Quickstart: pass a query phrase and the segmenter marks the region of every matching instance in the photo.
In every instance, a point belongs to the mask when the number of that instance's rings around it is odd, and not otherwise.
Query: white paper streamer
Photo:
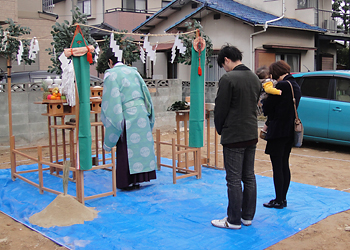
[[[38,41],[35,36],[34,38],[32,38],[30,45],[29,55],[29,59],[35,60],[33,59],[35,59],[37,54],[39,50],[39,45]]]
[[[74,82],[75,76],[73,64],[73,62],[70,58],[70,60],[66,57],[64,53],[62,53],[59,57],[60,62],[61,60],[62,78],[62,82],[60,91],[66,95],[66,99],[69,106],[75,106],[76,102],[75,95],[75,86]]]
[[[180,50],[178,51],[182,54],[184,54],[186,50],[186,48],[183,44],[181,40],[180,38],[179,40],[179,35],[176,35],[175,41],[173,46],[172,48],[172,52],[171,63],[173,63],[175,59],[176,55],[176,48]]]
[[[152,47],[148,40],[148,36],[147,35],[144,39],[144,43],[143,46],[148,54],[150,52],[152,51]]]
[[[98,45],[97,45],[95,49],[95,53],[94,60],[96,63],[98,61],[99,53],[100,53],[100,49]]]
[[[148,57],[149,55],[150,60],[153,61],[153,65],[157,64],[156,63],[156,49],[158,45],[158,41],[153,51],[152,48],[147,54]]]
[[[7,35],[10,33],[7,31],[5,31],[1,34],[5,37],[4,38],[2,41],[1,51],[6,51],[7,47]]]
[[[119,47],[119,45],[117,45],[115,40],[114,39],[114,33],[111,33],[110,40],[110,47],[114,53],[116,55],[114,56],[118,58],[118,61],[122,61],[122,59],[123,49],[122,51]]]
[[[140,58],[144,65],[145,61],[145,52],[143,47],[139,46],[140,52]]]
[[[21,40],[19,40],[19,47],[17,55],[17,59],[18,65],[21,65],[21,63],[23,52],[23,45]]]

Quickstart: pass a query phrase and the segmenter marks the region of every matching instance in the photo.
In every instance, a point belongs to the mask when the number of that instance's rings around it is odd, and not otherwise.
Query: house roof
[[[212,10],[210,11],[226,14],[234,18],[241,20],[254,26],[264,26],[266,21],[272,20],[279,17],[253,8],[231,0],[196,0],[196,2],[200,3],[200,6],[191,13],[173,25],[167,28],[165,31],[169,31],[174,28],[182,25],[190,18],[194,18],[203,17],[204,10]],[[310,25],[306,23],[299,21],[295,19],[287,18],[283,18],[277,21],[269,23],[269,27],[275,27],[295,29],[311,31],[318,32],[326,32],[326,30],[321,28],[317,26]],[[148,27],[149,23],[153,22],[152,25],[155,25],[155,20],[159,16],[164,15],[162,16],[173,14],[168,10],[176,9],[176,7],[182,7],[178,5],[181,2],[189,2],[186,0],[174,0],[167,6],[156,13],[151,17],[134,29],[133,32],[142,31],[142,29]]]
[[[108,37],[110,34],[110,32],[104,31],[105,30],[116,31],[118,30],[114,27],[108,24],[109,23],[102,23],[94,25],[91,26],[95,27],[97,28],[90,28],[90,33],[92,37],[96,40],[103,39],[103,37],[107,35]],[[100,30],[101,29],[102,29],[104,30]]]

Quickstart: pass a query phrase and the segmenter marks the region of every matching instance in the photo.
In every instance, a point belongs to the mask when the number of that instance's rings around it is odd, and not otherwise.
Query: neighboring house
[[[100,30],[126,30],[131,33],[134,28],[165,6],[172,2],[168,0],[52,0],[54,5],[52,12],[58,15],[58,22],[61,23],[65,20],[71,22],[72,18],[71,10],[76,6],[80,9],[81,12],[87,15],[88,25],[95,26],[91,30],[91,34],[94,39],[101,41],[105,35],[109,35],[110,33]],[[141,74],[145,75],[146,69],[143,64],[139,61],[134,64],[138,67]],[[100,76],[95,70],[95,66],[92,66],[90,70],[93,75]],[[137,36],[133,39],[138,40],[141,38]]]
[[[67,20],[71,23],[71,11],[74,6],[77,6],[81,12],[87,15],[89,25],[96,25],[107,24],[120,30],[126,30],[130,31],[158,11],[163,7],[172,1],[156,0],[53,0],[54,4],[53,12],[59,15],[58,22],[63,22],[63,20]]]
[[[50,33],[52,29],[52,25],[56,22],[57,15],[45,11],[50,5],[44,5],[45,1],[41,0],[0,0],[0,20],[0,24],[4,25],[6,20],[9,18],[24,27],[29,27],[31,31],[30,35],[22,36],[30,39],[34,37],[38,37],[39,46],[40,50],[37,57],[35,58],[35,62],[31,65],[25,65],[23,62],[21,65],[17,65],[17,61],[12,61],[12,72],[29,71],[44,70],[48,70],[48,65],[51,65],[50,57],[44,49],[51,47],[52,38]],[[6,58],[0,57],[0,68],[4,71],[6,71]]]
[[[193,19],[200,21],[205,33],[212,39],[214,51],[212,58],[213,68],[206,67],[206,81],[217,81],[221,73],[216,64],[216,54],[225,43],[229,43],[238,47],[243,53],[243,62],[253,70],[281,59],[287,61],[291,66],[293,72],[304,72],[309,70],[336,69],[336,48],[334,40],[348,40],[350,36],[346,34],[340,34],[335,25],[336,21],[332,16],[331,0],[250,0],[206,0],[174,0],[167,6],[153,15],[132,31],[139,33],[148,34],[177,33],[186,31],[185,23]],[[168,49],[157,53],[157,61],[153,68],[152,75],[162,75],[164,79],[169,78],[178,78],[184,80],[189,80],[189,67],[182,64],[170,66],[171,44]],[[149,37],[152,44],[159,43],[158,48],[170,38],[168,37]]]

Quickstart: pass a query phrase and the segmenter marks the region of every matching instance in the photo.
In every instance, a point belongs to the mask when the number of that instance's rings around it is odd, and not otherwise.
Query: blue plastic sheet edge
[[[179,180],[177,185],[172,185],[172,174],[170,169],[162,168],[157,174],[157,180],[142,184],[142,189],[131,192],[125,192],[118,190],[117,197],[111,196],[87,201],[86,205],[101,211],[98,218],[82,225],[74,225],[70,227],[55,227],[47,229],[30,224],[28,218],[33,214],[42,210],[57,196],[47,192],[40,196],[38,189],[20,180],[13,182],[10,176],[10,169],[0,170],[0,211],[33,230],[40,233],[58,244],[70,249],[106,249],[100,247],[101,240],[90,235],[102,236],[113,248],[120,249],[127,248],[138,249],[142,246],[151,249],[164,249],[153,245],[155,240],[164,245],[164,248],[169,246],[169,240],[174,240],[178,249],[209,249],[216,245],[216,250],[236,246],[245,246],[245,249],[264,249],[333,214],[341,212],[350,208],[350,193],[298,183],[291,183],[288,199],[288,208],[280,210],[263,208],[262,203],[268,201],[274,194],[272,177],[257,176],[258,188],[258,196],[257,211],[251,227],[244,227],[240,230],[231,230],[214,228],[210,224],[210,219],[220,219],[226,216],[227,198],[225,176],[225,171],[203,168],[203,176],[200,181],[192,177]],[[110,179],[110,171],[90,171],[85,177],[85,190],[87,195],[95,194],[97,188],[110,188],[105,180]],[[180,229],[185,230],[192,226],[190,231],[197,234],[199,239],[193,238],[194,248],[181,232],[178,241],[168,238],[176,233],[178,224]],[[94,229],[102,225],[106,226],[111,223],[119,228],[103,228],[100,234]],[[154,241],[141,238],[140,233],[151,235],[156,232]],[[60,189],[61,183],[53,181],[48,188]],[[69,185],[69,193],[74,195],[75,185]],[[25,169],[36,167],[35,165],[17,167]],[[154,218],[160,218],[160,222],[154,226]],[[171,160],[162,158],[165,163],[171,165]],[[33,181],[37,178],[34,173],[29,173]],[[113,219],[119,220],[117,224],[108,222]],[[49,178],[58,178],[47,174],[44,179]],[[175,229],[167,229],[172,222]],[[81,240],[85,237],[92,237],[89,241]],[[87,185],[95,180],[95,186]],[[140,236],[136,241],[133,234]],[[102,207],[113,212],[103,211]],[[74,235],[82,230],[88,231]],[[109,235],[117,231],[117,235]],[[96,179],[102,179],[97,184]],[[139,225],[140,219],[144,225]],[[219,237],[221,243],[214,237]],[[136,231],[131,231],[134,226]],[[15,206],[23,206],[16,209]],[[140,213],[143,217],[137,217]],[[67,234],[71,237],[66,239]],[[200,244],[205,242],[206,246]]]

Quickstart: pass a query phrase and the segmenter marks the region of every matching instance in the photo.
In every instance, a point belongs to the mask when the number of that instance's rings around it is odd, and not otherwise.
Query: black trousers
[[[121,189],[122,188],[127,188],[129,185],[144,182],[148,182],[152,179],[156,179],[156,172],[155,170],[148,172],[141,173],[135,174],[130,174],[128,156],[128,151],[127,153],[128,146],[127,146],[125,122],[124,121],[123,127],[124,125],[123,133],[119,139],[116,145],[117,146],[116,155],[116,174],[117,188]]]
[[[265,152],[270,155],[270,159],[272,164],[274,185],[275,189],[276,201],[279,202],[286,200],[287,193],[290,185],[291,175],[289,165],[289,159],[293,143],[293,137],[287,137],[283,138],[268,140],[266,147]]]

